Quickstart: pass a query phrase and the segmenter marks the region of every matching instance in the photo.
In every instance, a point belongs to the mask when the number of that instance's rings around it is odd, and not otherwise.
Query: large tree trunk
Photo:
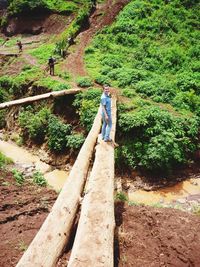
[[[70,237],[70,232],[78,207],[81,194],[82,193],[90,162],[94,146],[100,129],[101,123],[100,114],[100,110],[99,110],[91,130],[88,135],[82,147],[75,163],[66,182],[53,207],[52,210],[43,224],[41,228],[33,240],[27,251],[24,254],[19,262],[18,261],[17,267],[50,267],[55,265],[64,247],[68,241]]]
[[[80,92],[81,90],[77,88],[78,89],[73,89],[58,91],[48,93],[34,96],[29,97],[15,100],[9,102],[5,102],[0,104],[0,109],[2,109],[18,105],[26,104],[31,103],[35,101],[41,100],[49,98],[53,98],[69,94],[76,94]]]
[[[114,255],[113,256],[114,230],[115,225],[114,214],[114,146],[110,143],[106,143],[99,138],[99,143],[96,147],[95,161],[93,167],[89,180],[83,201],[80,219],[68,267],[112,267]],[[113,140],[114,138],[116,121],[116,99],[113,99],[112,104],[113,104],[112,111],[113,124],[111,136]]]

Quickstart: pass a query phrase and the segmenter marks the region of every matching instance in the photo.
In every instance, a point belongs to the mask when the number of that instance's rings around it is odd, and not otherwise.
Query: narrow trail
[[[94,35],[97,31],[101,29],[105,26],[111,24],[120,11],[129,1],[130,0],[108,0],[103,4],[101,4],[97,5],[97,8],[90,18],[89,21],[89,29],[86,30],[82,32],[78,35],[77,42],[78,44],[73,47],[74,51],[69,55],[65,61],[62,66],[63,70],[69,71],[73,77],[86,75],[87,73],[84,66],[84,51],[91,41]]]

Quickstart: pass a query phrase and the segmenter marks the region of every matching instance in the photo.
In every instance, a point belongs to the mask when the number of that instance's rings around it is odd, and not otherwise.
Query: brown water
[[[36,169],[37,170],[44,174],[44,176],[50,186],[51,186],[56,190],[61,190],[67,178],[69,173],[65,171],[57,170],[51,171],[51,166],[41,161],[39,157],[32,154],[27,151],[23,148],[19,147],[13,143],[11,143],[0,140],[0,151],[5,155],[13,160],[15,164],[20,165],[23,167],[23,165],[35,165]]]
[[[54,171],[47,173],[44,175],[45,179],[47,180],[49,185],[50,185],[57,191],[61,190],[65,182],[66,181],[69,174],[68,172],[60,170],[54,170]]]
[[[200,178],[196,178],[198,179],[190,179],[179,183],[173,186],[167,187],[166,188],[155,191],[150,191],[138,190],[134,192],[129,192],[128,194],[129,200],[134,202],[137,203],[149,205],[160,203],[160,202],[165,203],[170,203],[174,201],[179,199],[183,199],[190,195],[193,195],[200,194]]]

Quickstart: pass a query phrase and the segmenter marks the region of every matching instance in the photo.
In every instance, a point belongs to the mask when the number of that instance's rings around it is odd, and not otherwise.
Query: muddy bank
[[[145,207],[143,206],[129,206],[119,202],[116,206],[115,216],[116,220],[115,260],[116,262],[115,267],[122,267],[135,266],[133,267],[150,266],[154,267],[167,266],[181,267],[192,266],[196,267],[200,266],[200,217],[173,209]],[[14,267],[34,237],[48,214],[57,197],[55,192],[46,188],[42,188],[26,182],[23,186],[17,186],[11,173],[1,171],[0,176],[0,208],[1,212],[0,221],[1,226],[0,229],[1,238],[0,245],[0,267]],[[65,266],[69,258],[70,252],[66,252],[60,260],[57,266]]]
[[[117,229],[116,234],[118,237],[116,243],[116,262],[115,267],[126,267],[130,266],[139,267],[143,266],[146,267],[159,267],[163,266],[184,267],[188,266],[199,267],[200,265],[200,217],[173,209],[162,208],[164,209],[140,206],[128,206],[121,203],[116,204],[116,221]]]
[[[32,184],[28,182],[21,186],[17,186],[12,174],[8,172],[0,171],[0,233],[1,237],[0,246],[0,267],[9,267],[16,266],[16,264],[30,243],[50,211],[57,197],[55,191]]]

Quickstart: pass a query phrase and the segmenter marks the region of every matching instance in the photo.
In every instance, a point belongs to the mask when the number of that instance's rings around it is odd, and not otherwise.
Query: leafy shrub
[[[6,115],[6,111],[4,110],[0,110],[0,129],[4,127],[5,127],[6,123],[5,117]]]
[[[128,198],[124,192],[118,192],[115,196],[115,200],[119,200],[124,202],[129,200],[128,199]]]
[[[81,134],[71,134],[73,135],[69,135],[67,138],[67,147],[71,148],[72,150],[76,150],[80,148],[84,142],[85,140],[84,136]]]
[[[5,102],[9,100],[9,96],[5,89],[4,89],[0,87],[0,103],[1,103]]]
[[[48,145],[50,149],[56,151],[60,151],[67,147],[67,143],[68,135],[70,135],[71,131],[71,125],[69,124],[65,124],[56,117],[53,115],[49,118],[48,131]]]
[[[27,109],[19,113],[19,123],[23,130],[27,131],[27,132],[30,138],[36,140],[36,141],[41,142],[44,140],[45,135],[47,131],[48,120],[51,113],[49,109],[45,107],[38,111],[39,112],[34,113],[34,110],[29,106]]]
[[[64,83],[59,83],[61,84],[56,85],[53,90],[54,91],[60,91],[69,89],[72,87],[68,84]]]
[[[95,78],[95,82],[101,85],[105,85],[104,84],[110,85],[110,80],[107,76],[101,75],[99,75]]]
[[[91,79],[88,77],[79,77],[77,80],[77,84],[81,87],[89,87],[93,85],[91,84],[93,84]]]
[[[44,177],[42,173],[38,171],[36,171],[35,173],[34,171],[33,178],[33,182],[38,185],[41,186],[46,186],[47,184],[47,182]]]
[[[0,152],[0,169],[1,169],[6,165],[13,163],[12,159],[11,159],[7,157],[3,154]]]
[[[9,4],[8,11],[10,15],[13,15],[23,13],[27,13],[34,10],[41,9],[47,9],[47,6],[44,0],[40,0],[36,1],[32,0],[11,0]]]
[[[126,97],[131,98],[135,96],[136,96],[136,94],[134,90],[132,89],[125,89],[122,91],[122,95]]]
[[[86,91],[83,93],[78,94],[75,96],[75,100],[73,104],[77,109],[78,107],[78,112],[80,117],[80,121],[81,123],[86,129],[88,131],[91,129],[94,119],[97,113],[98,108],[100,104],[100,100],[101,90],[97,89],[91,89],[87,91]]]
[[[192,153],[197,149],[198,127],[198,121],[194,118],[178,117],[173,115],[168,112],[157,107],[150,106],[148,109],[140,108],[138,110],[127,113],[119,114],[119,124],[121,136],[123,139],[123,144],[116,153],[116,159],[119,164],[123,164],[132,168],[142,167],[148,170],[163,169],[168,169],[172,168],[177,164],[186,163],[189,156]]]
[[[196,113],[199,117],[200,115],[200,96],[197,96],[194,91],[195,90],[190,90],[192,91],[182,92],[177,93],[177,94],[173,100],[173,105],[179,109],[183,109],[190,110],[190,111]]]
[[[14,177],[17,184],[17,185],[21,186],[24,182],[25,180],[23,176],[23,173],[17,170],[18,169],[13,169],[12,172]]]

